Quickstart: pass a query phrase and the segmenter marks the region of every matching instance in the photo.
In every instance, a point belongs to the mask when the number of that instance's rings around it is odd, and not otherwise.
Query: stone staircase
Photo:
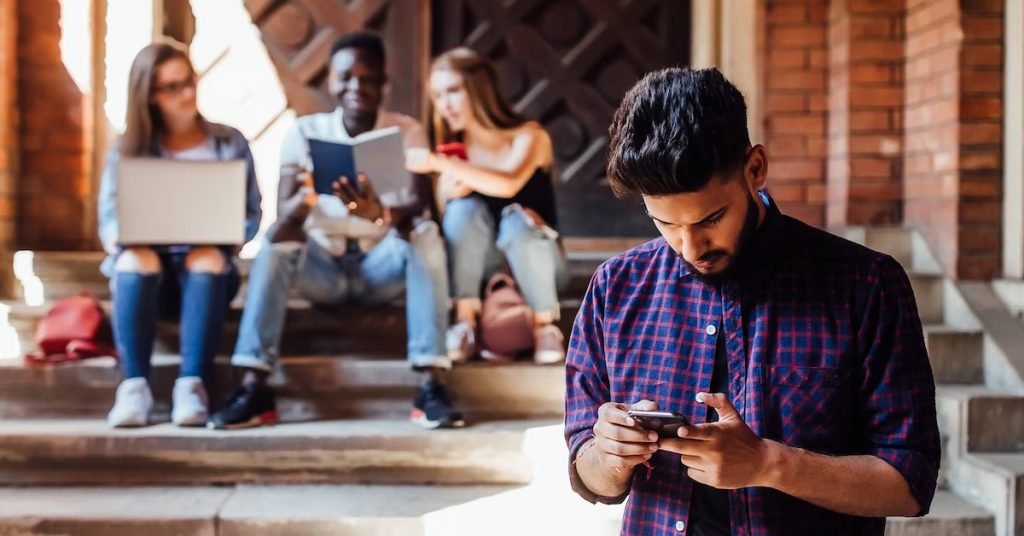
[[[343,535],[618,534],[621,507],[591,506],[569,491],[561,431],[563,368],[522,363],[499,365],[472,363],[454,369],[451,382],[472,425],[461,431],[423,431],[404,420],[418,379],[404,363],[404,315],[400,307],[326,310],[296,300],[290,307],[280,370],[273,376],[285,425],[244,431],[220,432],[160,425],[138,430],[109,430],[102,421],[120,377],[112,358],[53,368],[27,369],[18,361],[0,362],[0,535],[261,535],[338,534]],[[921,260],[910,233],[871,229],[853,232],[850,237],[893,254],[911,270],[939,388],[940,423],[945,443],[942,486],[929,516],[922,519],[892,519],[887,535],[982,536],[1024,534],[1015,514],[1024,495],[1024,396],[986,387],[986,335],[980,326],[948,321],[956,298],[951,285]],[[99,255],[91,253],[38,253],[31,263],[47,302],[84,288],[107,300],[106,280],[98,274]],[[571,244],[572,289],[564,303],[562,327],[569,328],[591,272],[603,260],[628,243]],[[169,394],[178,365],[176,326],[161,328],[153,378],[159,419],[167,420]],[[8,317],[29,349],[33,330],[47,305],[31,307],[12,300]],[[223,355],[234,342],[241,301],[236,299],[223,336]],[[230,365],[220,356],[215,391],[225,392],[232,384]]]

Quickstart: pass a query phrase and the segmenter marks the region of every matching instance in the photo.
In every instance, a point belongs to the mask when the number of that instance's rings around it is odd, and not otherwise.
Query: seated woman
[[[480,295],[483,280],[506,261],[534,313],[535,360],[540,363],[554,363],[565,359],[564,336],[555,324],[560,312],[558,290],[567,280],[565,256],[559,241],[553,174],[554,161],[551,140],[541,124],[521,118],[499,94],[497,74],[491,62],[469,48],[458,48],[440,55],[432,64],[429,83],[436,143],[446,145],[456,142],[463,144],[465,158],[411,150],[408,161],[411,171],[439,173],[438,192],[445,205],[442,228],[448,245],[457,322],[448,331],[447,346],[452,360],[465,360],[476,353],[475,337],[481,304]]]
[[[166,317],[180,316],[180,328],[182,363],[173,391],[172,422],[185,426],[203,426],[207,422],[208,398],[202,381],[218,348],[221,325],[230,300],[240,285],[234,261],[235,252],[229,247],[199,246],[122,247],[118,245],[119,228],[116,203],[117,175],[120,158],[153,157],[188,160],[245,159],[248,169],[245,230],[246,241],[255,237],[261,219],[260,196],[248,143],[242,134],[232,128],[207,122],[197,111],[196,75],[185,47],[174,41],[160,41],[141,49],[131,66],[125,131],[108,155],[101,181],[99,204],[99,236],[108,256],[101,269],[112,279],[114,336],[125,378],[117,390],[115,402],[107,421],[114,427],[146,426],[154,402],[148,382],[158,316]]]

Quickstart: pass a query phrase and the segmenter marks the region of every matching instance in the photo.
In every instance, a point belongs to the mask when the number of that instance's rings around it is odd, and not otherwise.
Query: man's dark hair
[[[385,47],[383,39],[377,34],[372,32],[361,31],[346,34],[337,39],[332,45],[329,57],[333,58],[337,52],[346,49],[353,48],[362,50],[368,55],[375,66],[384,69],[386,62]]]
[[[616,195],[622,197],[639,195],[658,196],[695,192],[705,187],[713,176],[730,173],[742,167],[750,142],[747,127],[746,107],[742,93],[716,69],[670,68],[648,74],[627,93],[616,112],[609,131],[611,141],[607,174]]]

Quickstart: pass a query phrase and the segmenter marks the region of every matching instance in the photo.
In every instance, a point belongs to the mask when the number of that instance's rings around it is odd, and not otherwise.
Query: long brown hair
[[[496,129],[510,129],[519,127],[526,123],[527,119],[517,113],[499,92],[499,81],[496,69],[491,61],[470,48],[458,47],[442,54],[433,61],[430,71],[450,71],[461,75],[474,117],[484,127]],[[461,140],[461,135],[451,131],[436,108],[432,103],[432,137],[437,144]]]
[[[187,47],[181,43],[169,38],[164,38],[143,48],[136,56],[130,69],[126,116],[126,127],[120,141],[120,153],[126,156],[142,156],[150,153],[156,142],[158,135],[164,132],[163,118],[159,109],[151,103],[153,85],[157,69],[168,60],[179,59],[184,60],[195,73],[189,56]],[[202,117],[198,116],[197,121],[204,122]]]

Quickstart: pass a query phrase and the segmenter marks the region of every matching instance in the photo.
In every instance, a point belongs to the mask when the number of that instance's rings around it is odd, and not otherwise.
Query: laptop
[[[246,164],[244,160],[194,161],[148,158],[125,158],[120,161],[117,179],[117,208],[119,227],[118,244],[123,245],[242,245],[245,236],[246,182]]]

